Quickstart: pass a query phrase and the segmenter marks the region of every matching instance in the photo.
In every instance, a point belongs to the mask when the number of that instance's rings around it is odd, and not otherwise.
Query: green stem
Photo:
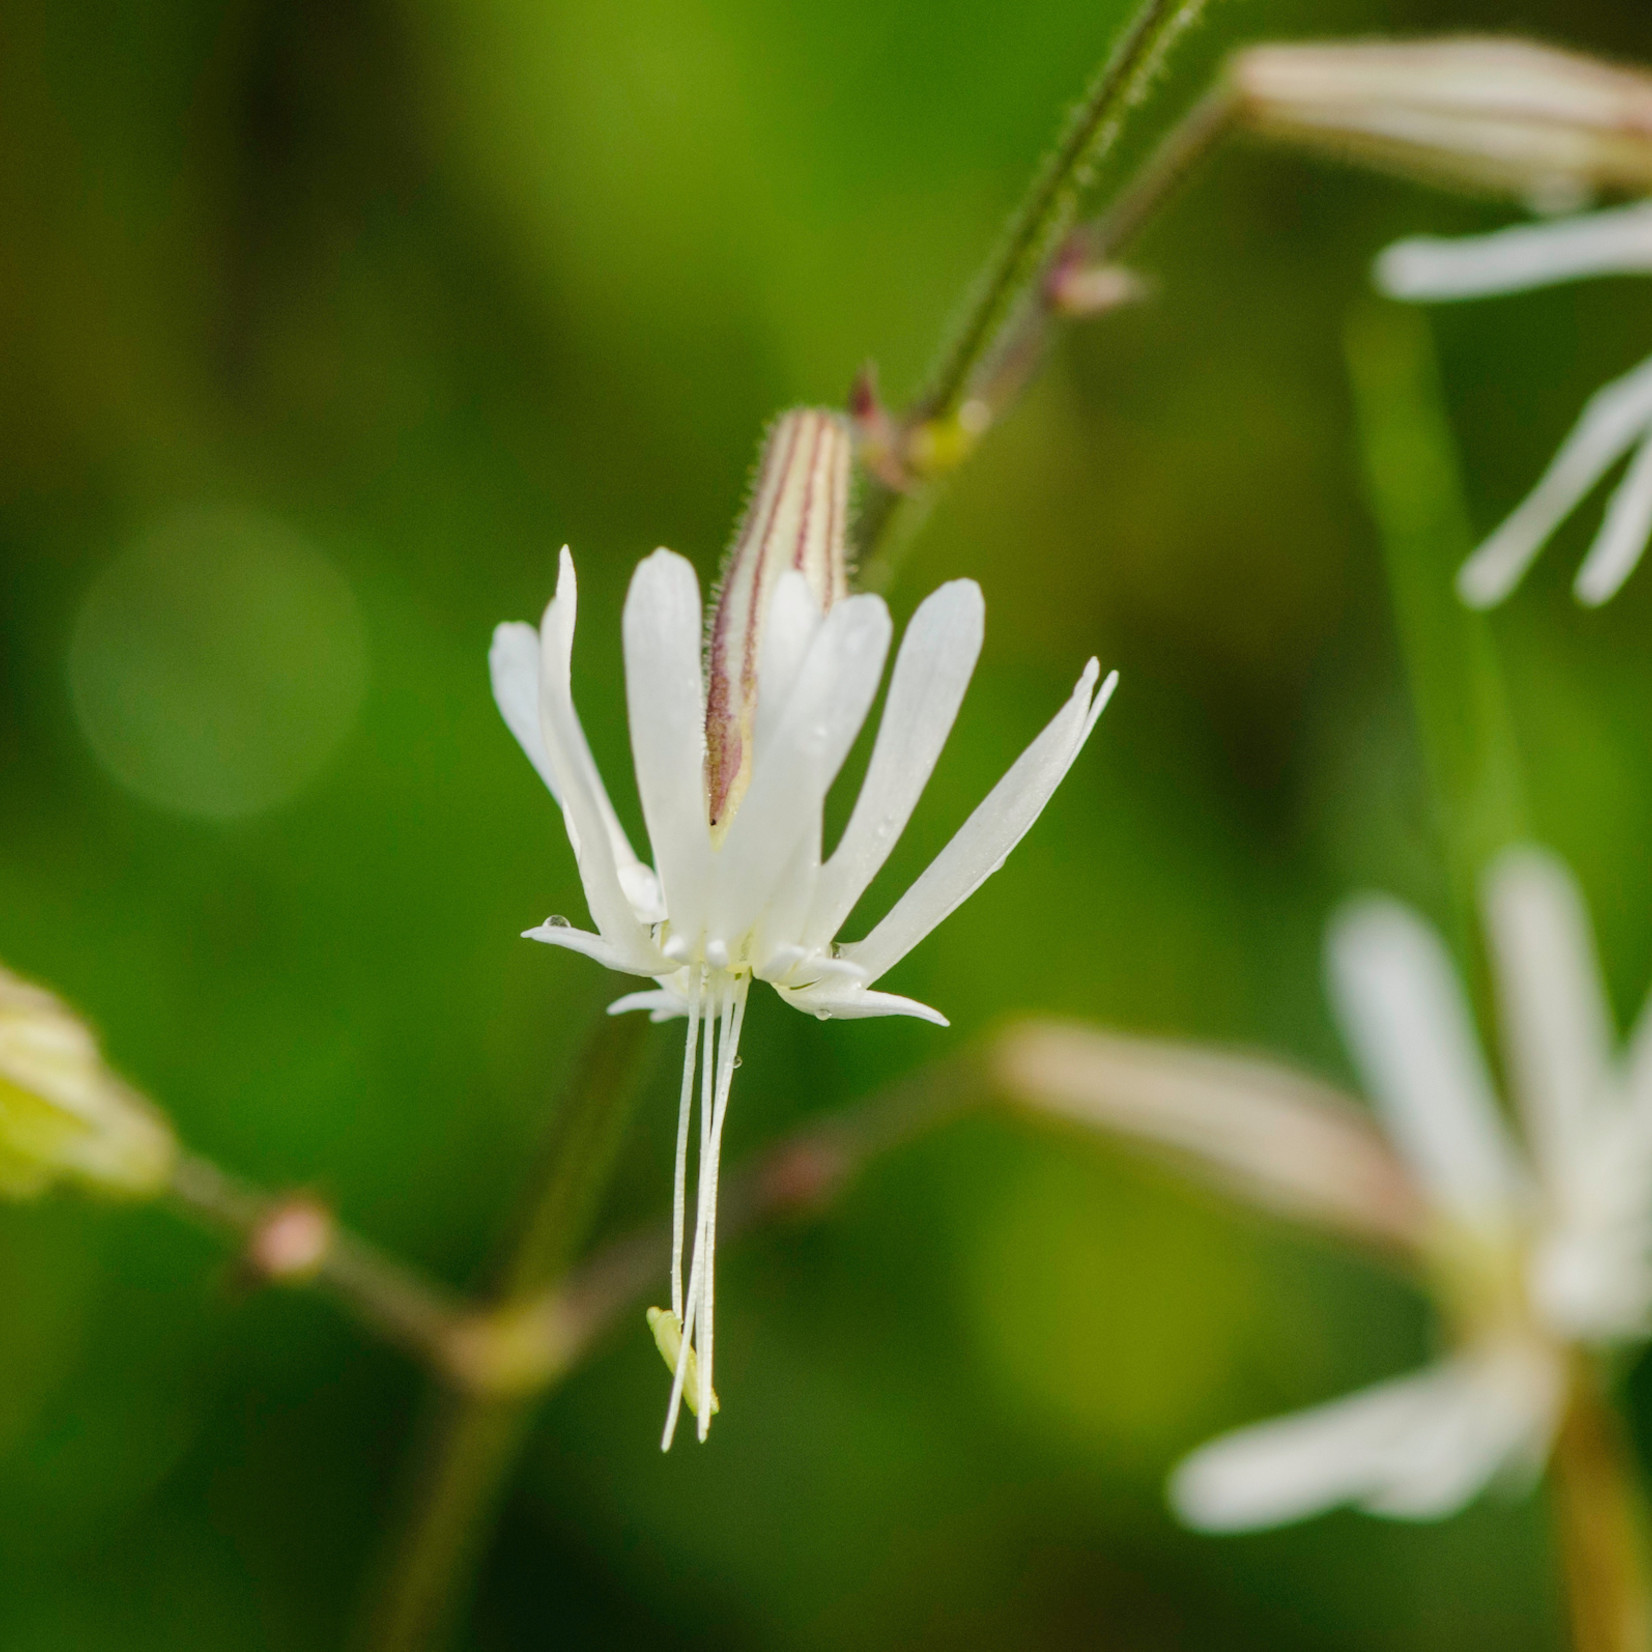
[[[428,1652],[447,1643],[470,1589],[506,1485],[525,1441],[536,1400],[566,1368],[555,1352],[546,1353],[535,1308],[560,1280],[583,1247],[608,1189],[639,1085],[647,1024],[641,1016],[602,1017],[585,1043],[510,1241],[503,1247],[490,1308],[474,1321],[482,1381],[456,1387],[450,1374],[431,1398],[401,1514],[367,1608],[364,1644],[372,1652]],[[516,1386],[517,1393],[489,1391]]]
[[[1652,1585],[1648,1576],[1648,1510],[1632,1448],[1621,1417],[1604,1394],[1601,1372],[1581,1360],[1571,1399],[1553,1451],[1551,1486],[1558,1544],[1565,1574],[1574,1652],[1647,1652],[1652,1646]]]
[[[975,431],[959,419],[981,380],[1027,330],[1030,307],[1041,321],[1043,291],[1049,272],[1073,228],[1084,193],[1093,182],[1096,169],[1115,144],[1130,109],[1142,99],[1172,44],[1200,16],[1206,0],[1144,0],[1072,113],[1056,147],[1039,170],[998,245],[974,283],[963,321],[901,424],[909,431],[923,424],[952,432],[948,447],[960,457],[973,445]],[[856,527],[862,548],[861,582],[874,590],[889,583],[896,556],[920,526],[930,503],[928,486],[906,494],[872,479],[862,500]],[[955,458],[936,468],[949,469]]]
[[[1004,238],[978,281],[977,295],[959,332],[917,400],[921,416],[934,419],[954,416],[968,396],[973,376],[992,356],[1022,302],[1037,289],[1076,219],[1082,195],[1092,182],[1096,168],[1115,143],[1129,108],[1140,100],[1170,45],[1201,13],[1205,0],[1145,0],[1070,116],[1066,129],[1013,217]]]
[[[1463,957],[1478,958],[1477,896],[1481,873],[1495,852],[1529,834],[1517,747],[1487,617],[1463,606],[1455,594],[1453,575],[1474,545],[1425,315],[1415,309],[1373,304],[1354,313],[1347,330],[1347,347],[1370,501],[1379,531],[1399,639],[1433,793]]]
[[[171,1203],[193,1219],[233,1239],[240,1251],[243,1265],[254,1279],[273,1283],[314,1284],[370,1328],[432,1366],[447,1361],[452,1340],[466,1319],[463,1302],[342,1227],[309,1196],[274,1196],[252,1186],[196,1155],[183,1155],[175,1167],[167,1195]]]

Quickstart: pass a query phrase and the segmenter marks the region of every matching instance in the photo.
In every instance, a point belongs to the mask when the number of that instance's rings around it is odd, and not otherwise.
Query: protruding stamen
[[[711,824],[723,827],[733,815],[749,779],[762,630],[777,578],[789,568],[801,572],[823,611],[847,593],[847,522],[851,440],[848,423],[839,413],[800,408],[783,415],[770,432],[762,454],[752,499],[727,563],[712,624],[707,709],[708,794]]]

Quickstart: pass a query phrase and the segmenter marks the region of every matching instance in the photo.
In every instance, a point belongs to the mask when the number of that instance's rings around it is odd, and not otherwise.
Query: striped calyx
[[[710,632],[706,724],[708,807],[713,828],[726,827],[738,806],[750,776],[763,635],[777,583],[786,571],[801,572],[822,613],[847,594],[847,523],[851,441],[848,423],[840,414],[818,409],[795,409],[783,415],[772,428],[764,445],[752,498],[725,568]]]

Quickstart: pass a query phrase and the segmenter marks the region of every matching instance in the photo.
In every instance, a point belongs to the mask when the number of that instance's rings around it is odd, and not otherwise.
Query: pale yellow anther
[[[646,1318],[657,1346],[668,1369],[675,1375],[682,1352],[682,1323],[675,1313],[667,1309],[652,1307],[647,1310]],[[694,1349],[691,1345],[687,1351],[686,1366],[682,1388],[683,1399],[694,1413],[698,1416],[699,1404],[698,1360]],[[714,1390],[710,1399],[710,1412],[714,1416],[721,1409]]]

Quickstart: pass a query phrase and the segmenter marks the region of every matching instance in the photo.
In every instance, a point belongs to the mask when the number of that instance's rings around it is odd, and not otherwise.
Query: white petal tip
[[[1470,558],[1459,570],[1455,583],[1458,596],[1464,605],[1474,610],[1486,610],[1498,605],[1510,594],[1515,583],[1499,570],[1489,570],[1476,558]]]
[[[1574,581],[1573,595],[1579,605],[1590,608],[1599,608],[1612,599],[1622,587],[1630,569],[1608,580],[1590,576],[1590,571],[1587,564]]]

